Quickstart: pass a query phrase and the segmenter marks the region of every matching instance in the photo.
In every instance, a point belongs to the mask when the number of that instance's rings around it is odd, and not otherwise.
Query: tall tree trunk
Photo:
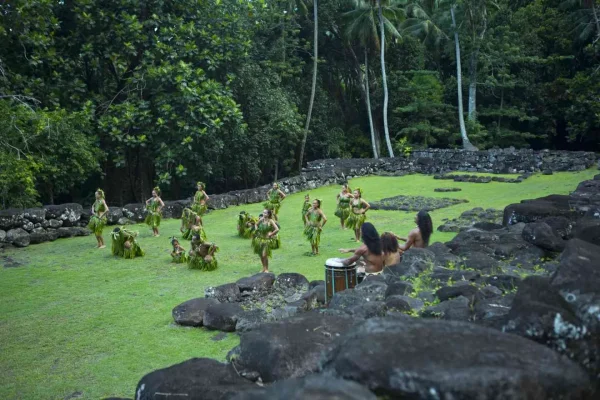
[[[367,108],[372,147],[373,153],[373,157],[378,160],[378,156],[375,132],[372,115],[370,99],[370,91],[368,73],[368,50],[369,49],[365,48],[365,72],[363,72],[360,64],[352,46],[349,46],[349,49],[352,55],[355,62],[357,71],[359,78],[360,83],[359,87],[364,101]]]
[[[452,20],[452,27],[454,31],[455,45],[456,57],[457,73],[456,71],[457,79],[458,105],[458,113],[460,129],[463,144],[463,148],[467,150],[473,150],[474,146],[470,142],[467,135],[466,130],[464,119],[463,110],[462,85],[461,58],[460,51],[459,38],[456,23],[454,9],[455,5],[450,8]]]
[[[595,5],[596,0],[592,0],[591,3],[592,12],[594,17],[596,28],[596,38],[594,41],[594,43],[600,40],[600,19],[597,12]]]
[[[373,155],[375,159],[378,159],[378,155],[376,145],[375,134],[372,115],[371,105],[370,98],[370,94],[368,70],[368,50],[369,49],[365,48],[365,76],[364,85],[366,94],[365,98],[366,102],[369,121],[370,130]]]
[[[387,118],[388,98],[388,94],[387,79],[385,65],[385,37],[383,21],[383,15],[382,11],[381,0],[377,0],[378,12],[379,16],[380,34],[380,41],[382,77],[384,93],[383,113],[385,138],[388,150],[389,156],[394,158],[394,155],[389,133],[388,122]]]
[[[298,163],[298,171],[301,172],[302,168],[304,154],[307,137],[311,119],[314,102],[315,93],[316,89],[317,67],[318,55],[318,0],[313,0],[314,18],[314,29],[313,42],[314,46],[313,63],[313,68],[312,87],[310,100],[308,113],[304,131],[303,139],[301,145],[300,153]]]
[[[477,50],[472,53],[470,58],[469,69],[469,87],[468,110],[468,121],[476,121],[476,103],[477,81],[477,64],[478,52]]]

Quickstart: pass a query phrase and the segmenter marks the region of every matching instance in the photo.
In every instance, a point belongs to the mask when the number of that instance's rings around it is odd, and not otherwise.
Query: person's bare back
[[[384,263],[384,258],[383,254],[378,255],[370,253],[366,245],[363,243],[360,247],[354,250],[354,255],[348,259],[344,260],[344,264],[349,265],[357,261],[362,258],[365,263],[365,273],[377,273],[382,271]]]

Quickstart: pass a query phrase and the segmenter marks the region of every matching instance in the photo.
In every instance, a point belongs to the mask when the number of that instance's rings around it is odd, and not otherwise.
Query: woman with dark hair
[[[363,243],[358,249],[340,249],[340,252],[345,253],[355,252],[353,256],[344,260],[343,263],[346,265],[350,265],[362,258],[365,264],[364,271],[366,275],[377,275],[381,273],[383,269],[384,254],[382,250],[381,239],[375,227],[370,222],[365,222],[361,227],[361,235]],[[361,272],[358,267],[357,272]]]
[[[255,253],[260,256],[262,265],[262,272],[267,273],[269,272],[268,265],[268,260],[272,254],[272,250],[279,249],[282,244],[278,235],[279,227],[273,218],[273,213],[270,209],[265,209],[262,214],[252,238],[252,246]]]
[[[349,187],[346,182],[342,187],[341,192],[337,196],[337,208],[335,214],[340,220],[342,229],[346,229],[345,227],[345,223],[350,214],[350,202],[353,196]]]
[[[354,198],[350,202],[350,212],[348,217],[345,222],[347,227],[354,230],[355,234],[355,238],[358,243],[360,241],[362,229],[361,228],[366,219],[366,213],[370,207],[369,203],[362,199],[362,191],[360,188],[356,188],[353,193]]]
[[[429,244],[430,237],[433,232],[433,227],[432,220],[428,212],[422,209],[415,217],[415,222],[418,226],[409,232],[408,238],[404,238],[396,236],[398,239],[405,242],[405,244],[398,247],[403,252],[412,247],[419,248],[426,248]]]
[[[280,189],[278,183],[274,183],[272,188],[267,193],[267,200],[264,204],[265,208],[273,211],[274,216],[273,218],[277,219],[277,215],[280,208],[282,200],[287,196]]]
[[[312,255],[318,255],[319,251],[320,237],[322,229],[328,220],[321,209],[321,199],[315,199],[312,204],[312,208],[305,214],[305,225],[304,234],[311,244]]]
[[[191,209],[196,213],[201,216],[205,214],[207,210],[207,204],[209,197],[205,191],[206,185],[202,182],[197,182],[197,191],[194,196],[193,203]]]
[[[146,224],[151,227],[153,232],[153,236],[158,237],[159,235],[159,228],[161,220],[161,211],[164,206],[164,203],[160,197],[161,192],[159,187],[155,187],[152,192],[152,197],[146,201],[146,208],[148,212],[145,221]]]
[[[388,232],[384,232],[381,236],[381,241],[384,258],[384,267],[398,264],[401,260],[401,253],[399,248],[399,244],[396,236],[392,233]]]

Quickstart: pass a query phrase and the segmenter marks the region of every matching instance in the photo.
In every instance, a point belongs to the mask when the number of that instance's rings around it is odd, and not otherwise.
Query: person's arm
[[[267,191],[266,196],[267,200],[270,200],[271,189]]]
[[[395,239],[405,242],[407,241],[407,238],[401,237],[396,234],[392,232],[389,232],[397,238]]]
[[[274,231],[273,231],[269,233],[269,237],[273,237],[274,236],[279,232],[279,228],[276,223],[272,220],[271,221],[271,226],[274,227]]]
[[[285,193],[283,191],[279,190],[278,191],[281,198],[281,200],[285,199],[286,197]]]
[[[370,210],[370,204],[364,200],[361,199],[361,202],[366,205],[366,209],[365,207],[362,211],[362,214],[365,214],[366,213],[369,208]]]
[[[157,211],[158,212],[159,212],[163,209],[165,205],[161,198],[159,196],[158,199],[160,206]]]
[[[325,215],[322,211],[323,210],[319,210],[320,215],[321,215],[323,220],[321,226],[322,229],[325,225],[327,221],[327,219]]]
[[[146,200],[145,204],[146,203],[147,206],[148,204],[152,199],[152,196],[150,199]]]
[[[205,198],[204,199],[206,203],[209,199],[209,197],[203,189],[203,193]]]
[[[105,210],[100,216],[100,218],[104,217],[109,211],[109,208],[105,200],[101,200],[103,201],[103,203]]]
[[[307,212],[304,214],[305,224],[308,224],[309,222],[308,216],[308,212]]]
[[[352,253],[356,251],[358,249],[342,249],[344,248],[338,250],[340,251],[338,252],[343,253]]]
[[[361,247],[355,250],[354,255],[342,261],[343,265],[350,265],[357,261],[365,254],[366,250],[366,246],[361,246]]]
[[[411,231],[404,245],[399,245],[399,249],[404,252],[405,251],[412,247],[415,242],[415,238],[416,234],[412,231]]]

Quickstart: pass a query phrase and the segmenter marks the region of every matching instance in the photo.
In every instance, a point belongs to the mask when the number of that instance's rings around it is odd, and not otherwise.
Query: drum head
[[[355,266],[356,264],[354,263],[350,265],[347,265],[343,264],[344,258],[331,258],[326,260],[325,266],[327,267],[338,268],[350,268]]]

